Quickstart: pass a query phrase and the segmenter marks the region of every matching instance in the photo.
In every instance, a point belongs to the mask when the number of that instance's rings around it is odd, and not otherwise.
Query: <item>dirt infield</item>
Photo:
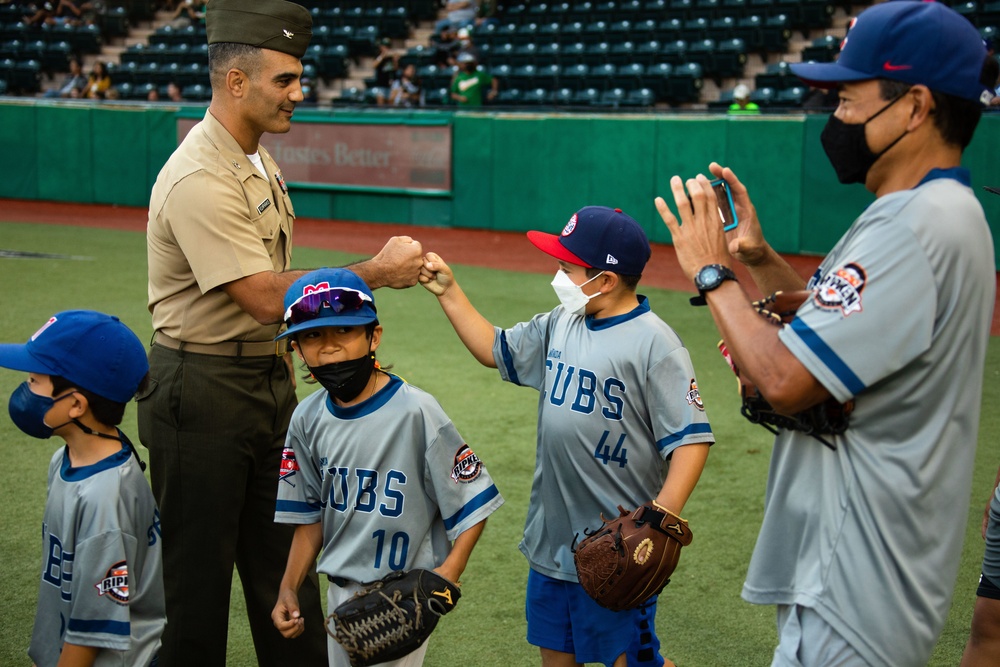
[[[389,236],[409,235],[422,243],[424,250],[437,252],[449,263],[549,274],[553,273],[553,261],[530,244],[523,233],[374,223],[366,223],[300,218],[295,222],[295,245],[367,255],[376,254]],[[144,208],[75,204],[5,199],[3,203],[0,221],[72,225],[136,231],[145,231],[147,212]],[[671,245],[653,244],[652,258],[643,275],[642,283],[656,287],[694,293],[694,288],[681,272]],[[810,276],[820,261],[816,256],[783,255],[803,278]],[[1000,335],[1000,289],[993,313],[992,335]],[[737,266],[736,271],[752,296],[758,296],[743,267]]]

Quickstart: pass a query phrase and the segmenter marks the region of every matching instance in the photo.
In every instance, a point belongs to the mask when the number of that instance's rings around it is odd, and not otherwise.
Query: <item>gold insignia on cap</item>
[[[283,29],[283,33],[284,35],[287,39],[291,39],[294,37],[294,33],[291,32],[286,29]]]

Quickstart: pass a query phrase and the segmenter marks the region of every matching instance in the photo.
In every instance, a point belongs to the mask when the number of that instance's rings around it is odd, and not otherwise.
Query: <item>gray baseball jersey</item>
[[[72,468],[66,448],[59,449],[50,461],[47,498],[42,529],[43,558],[37,610],[29,655],[38,667],[56,666],[64,642],[101,648],[94,666],[126,665],[144,667],[154,662],[165,622],[159,517],[149,484],[127,446],[116,454],[88,467]]]
[[[983,368],[995,290],[993,242],[981,207],[969,187],[965,169],[932,172],[917,188],[880,197],[857,220],[822,263],[808,286],[817,291],[780,334],[782,342],[839,401],[856,400],[848,430],[833,440],[838,450],[832,451],[804,433],[783,430],[776,439],[767,489],[765,515],[742,595],[747,601],[764,604],[798,604],[813,608],[872,664],[925,666],[949,609],[964,537],[979,418]]]
[[[345,408],[333,404],[326,391],[315,391],[296,408],[289,427],[280,475],[275,520],[282,523],[303,524],[323,522],[323,548],[316,567],[319,572],[361,583],[381,578],[392,571],[440,566],[451,549],[449,542],[502,506],[503,499],[481,460],[463,440],[436,400],[429,394],[390,375],[390,383],[366,402]]]
[[[506,330],[496,328],[493,351],[502,379],[539,390],[536,466],[524,534],[520,547],[534,570],[559,580],[577,581],[572,549],[585,530],[600,526],[599,515],[617,516],[617,505],[633,508],[654,498],[663,485],[667,457],[680,445],[714,442],[688,352],[672,329],[649,309],[647,298],[640,296],[640,305],[628,314],[599,320],[567,313],[562,306]]]

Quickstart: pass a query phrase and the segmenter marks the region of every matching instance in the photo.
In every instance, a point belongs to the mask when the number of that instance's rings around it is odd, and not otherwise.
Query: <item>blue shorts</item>
[[[655,631],[655,617],[658,596],[655,596],[635,610],[635,631],[632,642],[627,649],[627,667],[661,667],[666,663],[660,654],[660,642]]]
[[[625,653],[635,636],[636,620],[634,611],[614,612],[603,608],[587,595],[578,582],[560,581],[529,569],[526,601],[527,639],[530,644],[547,649],[572,654],[578,663],[600,663],[611,666],[619,656]]]
[[[1000,486],[995,491],[990,504],[988,525],[986,535],[986,542],[980,582],[977,592],[977,596],[995,599],[1000,599],[1000,550]]]

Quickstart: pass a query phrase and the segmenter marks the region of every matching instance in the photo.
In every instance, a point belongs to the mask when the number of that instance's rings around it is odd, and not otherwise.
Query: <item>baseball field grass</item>
[[[535,455],[536,392],[501,382],[496,372],[479,366],[464,349],[430,294],[418,286],[407,291],[381,290],[375,294],[384,333],[379,358],[403,378],[435,395],[473,449],[484,459],[507,502],[490,520],[463,578],[463,597],[455,612],[444,618],[431,638],[426,666],[517,667],[539,663],[537,650],[525,643],[524,592],[528,566],[517,548],[526,511]],[[751,606],[740,599],[740,590],[762,516],[771,437],[763,428],[749,424],[739,415],[734,378],[716,349],[717,333],[706,310],[689,307],[686,294],[642,288],[656,312],[677,330],[693,356],[701,391],[717,440],[703,475],[684,513],[695,537],[660,600],[657,628],[666,655],[682,667],[727,667],[768,665],[775,642],[773,608]],[[145,341],[151,333],[146,303],[145,239],[141,233],[48,225],[0,223],[0,342],[24,342],[53,312],[86,307],[117,315]],[[4,414],[0,418],[0,580],[5,581],[0,599],[0,666],[31,665],[26,653],[33,622],[40,567],[40,533],[48,461],[61,442],[35,440],[18,431]],[[975,482],[969,502],[966,536],[957,588],[948,621],[930,664],[943,667],[957,665],[967,636],[983,548],[978,528],[1000,458],[1000,339],[993,338],[988,354]],[[551,308],[556,302],[546,275],[458,266],[454,270],[473,302],[497,325],[508,326]],[[238,581],[234,576],[228,665],[256,665]],[[355,256],[297,247],[295,261],[298,267],[335,266],[354,260]],[[3,401],[23,378],[23,374],[0,369],[0,397]],[[138,444],[134,406],[129,406],[123,428]],[[12,257],[4,251],[65,255],[57,258]],[[205,535],[205,549],[213,549],[212,535]],[[314,390],[300,382],[300,396]]]

